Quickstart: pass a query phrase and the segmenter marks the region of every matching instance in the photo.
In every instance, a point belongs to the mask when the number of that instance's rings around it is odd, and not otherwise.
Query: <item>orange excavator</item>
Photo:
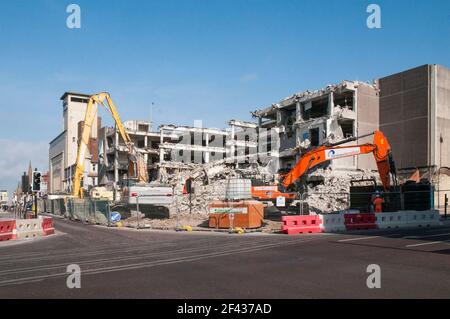
[[[391,184],[390,174],[393,175],[394,186],[397,186],[397,182],[395,166],[392,156],[390,144],[384,134],[379,131],[357,137],[353,137],[333,144],[324,145],[316,148],[302,155],[294,167],[286,174],[282,176],[281,184],[268,186],[256,186],[252,187],[252,195],[255,199],[263,201],[274,201],[279,197],[283,197],[288,200],[293,200],[297,198],[297,194],[284,192],[288,189],[297,181],[305,175],[309,170],[322,163],[336,159],[365,154],[372,153],[375,159],[382,184],[385,191],[389,191]],[[368,143],[360,145],[346,146],[341,145],[355,140],[373,135],[373,143]]]

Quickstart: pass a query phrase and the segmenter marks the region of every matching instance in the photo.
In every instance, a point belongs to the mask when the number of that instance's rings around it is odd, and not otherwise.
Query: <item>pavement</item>
[[[450,298],[450,226],[412,230],[367,231],[348,234],[317,234],[292,236],[256,233],[242,235],[221,233],[181,232],[108,228],[59,219],[54,219],[57,234],[32,241],[14,241],[0,243],[0,298]],[[81,268],[81,288],[69,289],[66,284],[68,279],[67,265],[76,264]],[[369,275],[366,268],[372,264],[380,265],[381,272],[381,288],[368,288],[366,282]]]

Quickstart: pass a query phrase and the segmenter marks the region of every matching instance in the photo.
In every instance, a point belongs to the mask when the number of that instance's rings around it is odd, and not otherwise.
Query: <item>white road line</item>
[[[338,242],[345,242],[354,241],[370,239],[375,238],[383,237],[387,238],[391,238],[393,236],[398,236],[402,234],[387,234],[385,235],[370,236],[364,237],[350,238],[338,240]]]
[[[290,241],[260,245],[255,247],[247,248],[234,249],[222,251],[217,251],[203,254],[166,259],[147,262],[105,267],[95,269],[91,269],[83,271],[84,275],[98,274],[112,272],[136,269],[140,269],[149,267],[166,265],[170,264],[188,262],[211,258],[231,255],[243,253],[248,253],[271,248],[284,247],[289,245],[306,243],[315,240],[305,241],[290,240]],[[0,281],[0,287],[3,286],[22,284],[51,278],[67,276],[67,273],[56,273],[54,274],[39,275],[31,277],[18,278]]]
[[[369,239],[381,237],[382,236],[367,236],[369,237],[365,237],[351,238],[338,240],[338,242],[342,242],[355,241]]]
[[[405,247],[414,247],[428,245],[443,243],[447,243],[450,241],[436,241],[432,242],[428,242],[415,244],[406,245]]]

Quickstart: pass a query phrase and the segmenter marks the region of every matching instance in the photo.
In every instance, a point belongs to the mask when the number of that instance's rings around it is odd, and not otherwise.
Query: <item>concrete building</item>
[[[226,141],[226,151],[227,149],[226,157],[228,163],[235,163],[238,168],[240,164],[246,164],[258,161],[258,124],[252,122],[236,120],[233,119],[228,122],[229,128],[229,135]]]
[[[50,142],[49,153],[49,193],[59,193],[70,192],[72,188],[72,179],[74,172],[78,145],[82,124],[84,120],[89,95],[70,92],[65,92],[61,98],[63,110],[63,131]],[[89,143],[85,164],[83,180],[84,187],[97,184],[97,165],[98,159],[96,155],[98,153],[97,146],[97,130],[101,125],[96,115],[91,133],[91,139]]]
[[[169,125],[163,125],[159,127],[160,139],[159,150],[160,148],[160,167],[169,168],[175,164],[176,167],[181,167],[177,164],[191,164],[189,163],[201,164],[224,159],[227,153],[226,146],[226,141],[228,136],[228,132],[224,130],[211,128],[203,128],[200,123],[194,127]]]
[[[144,154],[144,158],[146,162],[150,181],[159,180],[161,169],[170,174],[179,170],[190,168],[192,163],[199,164],[224,159],[227,153],[226,145],[229,134],[226,130],[207,128],[170,125],[161,125],[158,131],[151,131],[150,122],[133,120],[124,122],[124,126],[128,134],[140,153]],[[99,149],[100,155],[99,185],[105,185],[111,184],[120,185],[127,175],[128,165],[127,148],[115,127],[105,127],[100,130]]]
[[[419,168],[427,168],[450,167],[450,146],[448,139],[450,139],[450,70],[440,65],[425,65],[379,79],[380,91],[380,128],[388,137],[393,148],[398,170],[405,170]],[[443,142],[439,142],[442,136]]]
[[[404,177],[408,176],[418,168],[422,174],[426,174],[436,184],[436,189],[440,195],[435,200],[439,207],[443,204],[444,193],[450,194],[450,180],[449,176],[450,154],[450,69],[440,65],[432,65],[428,64],[379,79],[380,91],[380,128],[390,140],[399,175]]]
[[[357,81],[344,81],[336,85],[330,85],[320,90],[300,92],[262,109],[252,112],[253,117],[258,119],[260,132],[259,139],[264,140],[261,132],[265,129],[272,130],[264,132],[267,145],[271,145],[271,156],[277,156],[278,168],[287,170],[293,167],[303,152],[315,146],[321,145],[327,141],[336,141],[350,137],[363,135],[378,129],[378,119],[379,109],[378,88],[374,85]],[[371,169],[376,167],[373,158],[364,156],[334,160],[330,165],[336,168],[355,169]],[[371,137],[360,139],[360,143],[371,142]],[[274,137],[277,141],[273,141]]]

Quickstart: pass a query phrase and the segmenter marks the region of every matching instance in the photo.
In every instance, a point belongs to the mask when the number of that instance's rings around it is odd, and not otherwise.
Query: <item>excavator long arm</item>
[[[116,107],[108,93],[104,92],[93,95],[89,98],[84,121],[81,137],[78,148],[76,164],[76,168],[73,181],[73,189],[72,194],[75,196],[80,196],[81,184],[81,180],[84,168],[84,162],[91,132],[97,109],[97,105],[102,105],[109,110],[114,120],[118,130],[128,149],[128,152],[133,159],[130,163],[130,174],[134,175],[136,170],[137,177],[139,182],[148,182],[148,177],[144,161],[143,163],[142,155],[137,152],[134,145],[124,127],[121,120]],[[136,163],[137,167],[134,167],[134,162]],[[105,104],[105,99],[107,103]]]
[[[390,176],[389,174],[391,170],[390,155],[391,149],[387,139],[382,132],[378,131],[374,132],[373,144],[367,143],[368,144],[349,146],[321,146],[303,155],[290,172],[284,176],[282,183],[283,187],[287,188],[300,178],[312,168],[326,161],[358,155],[372,153],[374,155],[382,183],[385,190],[388,191],[390,187]]]

